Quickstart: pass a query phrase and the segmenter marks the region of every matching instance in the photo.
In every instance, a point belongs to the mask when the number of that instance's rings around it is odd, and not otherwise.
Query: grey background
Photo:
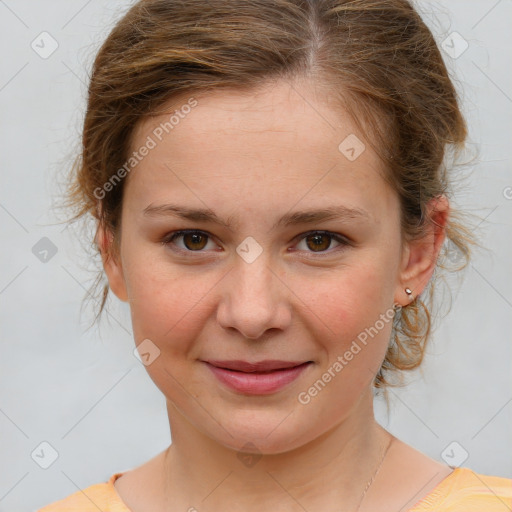
[[[0,512],[33,510],[146,461],[166,447],[170,440],[164,399],[135,356],[127,305],[111,301],[109,321],[87,332],[90,313],[80,317],[81,302],[92,275],[84,265],[88,234],[58,223],[54,206],[60,195],[64,172],[77,145],[85,101],[86,82],[94,54],[114,23],[131,2],[106,0],[55,0],[51,2],[0,0],[0,22],[2,65],[0,69],[1,147],[0,215],[2,248],[0,255],[0,318],[1,340],[0,375]],[[392,406],[389,417],[382,402],[376,401],[377,419],[396,436],[439,461],[446,449],[455,458],[469,457],[461,464],[481,473],[512,477],[512,364],[512,300],[511,243],[512,195],[511,153],[512,77],[510,72],[512,1],[452,0],[443,3],[421,1],[420,6],[440,45],[456,30],[470,47],[456,58],[443,54],[456,79],[470,131],[468,148],[477,152],[478,159],[469,170],[471,174],[455,200],[481,218],[485,252],[477,253],[462,282],[452,281],[453,308],[436,330],[421,372],[410,375],[408,388],[391,391]],[[45,441],[54,447],[59,457],[47,470],[40,467],[30,455]],[[30,45],[44,31],[48,31],[60,46],[45,60]],[[49,250],[46,263],[35,256],[45,248]],[[39,463],[51,452],[44,448]],[[58,250],[53,254],[44,237]]]

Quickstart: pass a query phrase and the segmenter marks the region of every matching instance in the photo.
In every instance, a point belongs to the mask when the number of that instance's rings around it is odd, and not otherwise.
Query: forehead
[[[160,115],[154,115],[145,119],[137,125],[132,138],[132,150],[136,149],[137,144],[141,138],[153,132],[159,143],[173,143],[178,148],[181,142],[202,142],[201,151],[212,149],[212,140],[230,137],[233,143],[266,142],[272,146],[288,141],[292,142],[299,139],[311,147],[325,147],[329,145],[337,147],[340,136],[359,132],[351,118],[335,100],[325,87],[311,80],[305,80],[290,82],[282,80],[263,84],[255,90],[245,91],[234,89],[221,89],[213,92],[196,94],[181,94],[159,109]],[[247,144],[244,149],[250,152],[252,144]],[[288,145],[284,145],[283,150],[289,149]],[[358,133],[360,138],[364,138],[364,134]],[[195,103],[195,107],[190,107],[191,102]],[[194,141],[195,136],[202,139]],[[300,147],[293,147],[298,152]],[[275,133],[281,135],[276,139]]]
[[[191,198],[196,191],[196,200],[203,195],[211,196],[213,192],[225,198],[261,201],[285,202],[291,206],[303,196],[305,201],[335,195],[356,201],[373,202],[372,197],[390,193],[382,177],[382,163],[352,119],[339,105],[334,103],[327,91],[311,82],[291,82],[279,81],[250,92],[229,89],[200,94],[184,94],[175,98],[164,107],[165,113],[150,117],[138,124],[132,138],[131,151],[137,151],[151,139],[152,148],[129,175],[127,187],[131,198],[147,202],[143,206],[185,192]]]

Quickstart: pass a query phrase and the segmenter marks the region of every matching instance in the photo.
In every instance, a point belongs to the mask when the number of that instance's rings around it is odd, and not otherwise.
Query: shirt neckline
[[[407,512],[425,512],[433,510],[442,504],[451,491],[459,477],[468,471],[469,468],[449,466],[453,471],[442,480],[425,496],[416,502]]]
[[[455,483],[461,474],[465,473],[469,469],[462,467],[457,467],[449,466],[454,470],[449,474],[433,489],[429,493],[414,504],[415,505],[406,512],[426,512],[435,506],[439,506],[449,494]],[[115,481],[122,476],[125,472],[119,472],[112,475],[107,483],[114,499],[110,503],[112,512],[132,512],[123,501],[114,485]]]
[[[113,474],[110,478],[108,482],[108,487],[111,498],[109,496],[109,511],[114,512],[132,512],[124,502],[118,493],[114,485],[115,481],[120,477],[128,471],[124,471]]]

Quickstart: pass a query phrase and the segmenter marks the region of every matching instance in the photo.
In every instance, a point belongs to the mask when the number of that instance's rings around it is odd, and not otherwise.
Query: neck
[[[293,450],[280,454],[248,456],[242,460],[237,452],[218,443],[206,436],[187,421],[172,404],[167,403],[172,434],[172,444],[165,453],[163,474],[165,493],[168,503],[180,503],[184,510],[219,510],[230,511],[231,503],[234,510],[259,511],[263,502],[266,509],[293,510],[326,510],[334,507],[338,509],[355,510],[384,453],[391,436],[375,422],[373,411],[373,398],[370,392],[343,421],[311,442]]]

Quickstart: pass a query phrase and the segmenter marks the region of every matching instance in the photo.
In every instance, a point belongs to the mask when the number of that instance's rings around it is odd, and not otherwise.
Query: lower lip
[[[278,391],[298,378],[301,374],[311,363],[305,363],[295,367],[274,371],[267,373],[248,373],[230,370],[213,366],[212,364],[206,363],[209,368],[212,372],[221,382],[237,392],[258,395],[267,395]]]

